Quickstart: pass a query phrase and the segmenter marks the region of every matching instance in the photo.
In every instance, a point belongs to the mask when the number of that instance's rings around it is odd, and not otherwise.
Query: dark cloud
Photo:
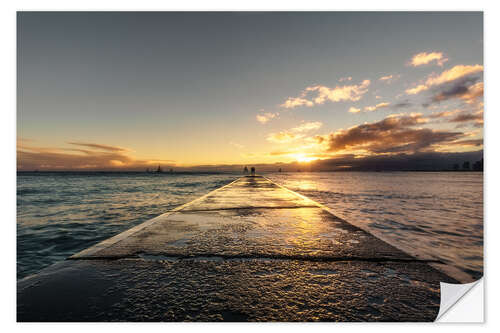
[[[399,109],[408,108],[412,106],[413,106],[413,104],[407,100],[407,101],[400,102],[392,105],[391,108],[396,110]]]
[[[449,83],[441,85],[433,89],[433,95],[431,99],[430,103],[434,103],[456,98],[459,98],[468,101],[476,98],[483,95],[482,85],[480,86],[477,85],[479,78],[478,76],[470,76],[459,80],[453,81]]]
[[[440,131],[416,127],[429,121],[420,114],[411,114],[413,115],[394,116],[390,116],[380,121],[372,123],[367,123],[352,127],[346,130],[341,130],[322,137],[315,137],[318,143],[327,143],[327,151],[334,152],[345,150],[359,150],[375,154],[404,152],[413,153],[429,149],[434,145],[451,142],[464,136],[462,132]]]
[[[90,143],[74,142],[68,142],[68,144],[86,147],[100,150],[116,152],[125,152],[130,150],[121,147],[105,145],[101,144]]]
[[[475,127],[482,127],[483,123],[483,111],[481,110],[476,112],[472,112],[462,111],[458,109],[451,111],[444,111],[430,114],[426,117],[439,120],[436,122],[459,123],[455,128],[467,127],[471,125]]]
[[[483,120],[483,116],[482,112],[480,113],[461,113],[450,119],[450,122],[464,122],[477,121],[481,121]]]

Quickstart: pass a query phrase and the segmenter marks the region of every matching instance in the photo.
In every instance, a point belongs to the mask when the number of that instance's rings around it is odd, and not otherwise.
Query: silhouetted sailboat
[[[160,165],[159,164],[157,171],[155,172],[159,173],[162,173],[163,172]]]

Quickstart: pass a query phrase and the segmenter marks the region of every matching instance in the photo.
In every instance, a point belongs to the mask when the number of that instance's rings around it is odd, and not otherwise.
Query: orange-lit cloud
[[[391,75],[386,75],[388,76],[383,76],[378,79],[381,81],[386,81],[390,80],[395,76]]]
[[[463,101],[468,104],[474,104],[479,102],[483,95],[484,86],[482,82],[476,82],[477,78],[465,78],[445,85],[435,90],[437,90],[432,98],[432,102],[439,102],[455,98],[461,99]]]
[[[384,82],[388,84],[391,83],[396,80],[401,76],[399,75],[394,75],[390,74],[392,75],[388,75],[380,77],[378,80]]]
[[[370,84],[370,80],[365,80],[357,85],[350,85],[338,86],[331,88],[319,85],[306,87],[299,97],[290,97],[280,106],[286,108],[294,108],[300,106],[306,106],[310,107],[323,104],[327,101],[333,102],[348,101],[358,101],[368,91],[368,87]]]
[[[289,109],[289,108],[293,108],[301,106],[305,106],[310,107],[314,106],[314,104],[313,102],[303,98],[299,97],[289,97],[284,103],[279,106],[283,107]]]
[[[370,80],[364,80],[361,84],[357,85],[341,86],[337,86],[334,88],[329,88],[325,86],[315,86],[306,88],[306,92],[307,91],[317,92],[317,96],[313,99],[316,104],[322,104],[327,100],[332,102],[347,101],[358,101],[367,91],[367,89],[370,84]]]
[[[461,140],[448,143],[448,145],[459,146],[470,146],[479,147],[483,146],[483,139],[471,139],[469,140]]]
[[[387,102],[382,102],[372,106],[368,106],[364,107],[363,111],[368,112],[376,111],[376,110],[389,107],[391,103]],[[348,112],[353,113],[359,113],[363,110],[362,109],[354,107],[350,107],[348,111]]]
[[[277,117],[280,114],[278,113],[264,113],[256,115],[256,117],[257,121],[263,124],[267,123],[268,122],[272,119]]]
[[[317,121],[318,122],[307,122],[300,125],[291,129],[292,132],[304,132],[318,129],[323,125],[322,123]]]
[[[301,138],[305,136],[302,134],[298,134],[290,132],[282,131],[277,133],[272,133],[268,135],[267,140],[271,142],[280,143],[287,143]]]
[[[390,103],[388,102],[381,102],[383,103],[379,103],[373,106],[368,106],[364,108],[364,110],[370,112],[375,111],[382,108],[386,108],[390,106]]]
[[[40,147],[26,144],[24,140],[18,143],[17,152],[17,164],[18,170],[120,170],[124,169],[131,170],[144,170],[159,164],[168,165],[174,165],[174,161],[170,160],[139,160],[129,155],[130,150],[125,148],[99,144],[75,142],[69,142],[73,145],[88,147],[89,149],[60,148]]]
[[[322,126],[322,122],[306,122],[308,123],[303,123],[298,126],[291,129],[287,131],[281,131],[277,133],[272,133],[268,135],[267,140],[271,142],[280,143],[287,143],[305,137],[304,133],[307,132],[319,129]]]
[[[438,65],[441,66],[449,59],[445,58],[442,52],[432,52],[428,53],[426,52],[422,52],[413,56],[409,64],[410,65],[414,67],[425,65],[434,62]]]
[[[435,112],[427,116],[430,118],[439,118],[448,117],[456,114],[462,111],[458,109],[454,109],[456,110],[447,111]]]
[[[438,75],[430,75],[427,79],[424,84],[420,84],[412,88],[407,89],[406,93],[410,95],[417,94],[421,92],[429,89],[433,86],[441,85],[447,83],[478,73],[483,71],[483,66],[478,64],[474,65],[458,65],[448,70],[444,71]]]
[[[469,104],[473,103],[478,99],[482,97],[483,97],[484,91],[484,86],[483,82],[479,82],[475,84],[467,88],[469,89],[462,95],[458,97],[463,100],[467,103]]]
[[[334,132],[327,135],[315,137],[318,143],[326,146],[327,152],[362,152],[366,154],[412,153],[431,150],[434,145],[453,142],[463,137],[464,133],[460,132],[442,131],[419,127],[423,124],[427,123],[428,119],[419,114],[411,114],[409,115],[392,115],[387,117],[380,121],[358,125],[345,130],[343,129]]]
[[[429,85],[436,85],[445,83],[450,82],[468,75],[474,74],[480,72],[484,69],[482,65],[477,64],[475,65],[457,65],[450,69],[443,72],[439,75],[429,77],[425,84]]]
[[[426,85],[420,84],[416,86],[417,87],[407,89],[406,92],[407,94],[412,95],[417,94],[430,88]]]

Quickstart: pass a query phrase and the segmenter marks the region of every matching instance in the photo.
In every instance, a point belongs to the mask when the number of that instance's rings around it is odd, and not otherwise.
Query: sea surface
[[[334,214],[370,232],[397,247],[421,258],[437,259],[445,263],[449,274],[458,278],[474,280],[482,276],[483,266],[483,173],[474,172],[304,172],[300,173],[276,173],[266,174],[270,179],[327,206]],[[17,184],[17,275],[18,279],[35,273],[52,264],[177,206],[190,201],[238,178],[240,174],[172,174],[120,173],[18,173]]]

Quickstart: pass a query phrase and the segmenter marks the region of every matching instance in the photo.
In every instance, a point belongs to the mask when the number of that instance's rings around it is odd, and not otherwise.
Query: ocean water
[[[17,182],[17,275],[18,279],[37,272],[43,268],[158,215],[170,209],[195,199],[236,179],[239,175],[225,174],[186,174],[106,173],[18,173]]]
[[[304,173],[277,173],[265,174],[272,180],[325,205],[336,215],[372,233],[397,247],[420,257],[441,260],[450,269],[449,273],[463,280],[464,276],[472,280],[482,276],[483,256],[483,173],[421,172],[334,172]],[[79,251],[163,213],[167,210],[192,200],[230,182],[241,175],[235,174],[156,174],[134,173],[19,173],[17,180],[17,275],[18,279],[34,273]]]

